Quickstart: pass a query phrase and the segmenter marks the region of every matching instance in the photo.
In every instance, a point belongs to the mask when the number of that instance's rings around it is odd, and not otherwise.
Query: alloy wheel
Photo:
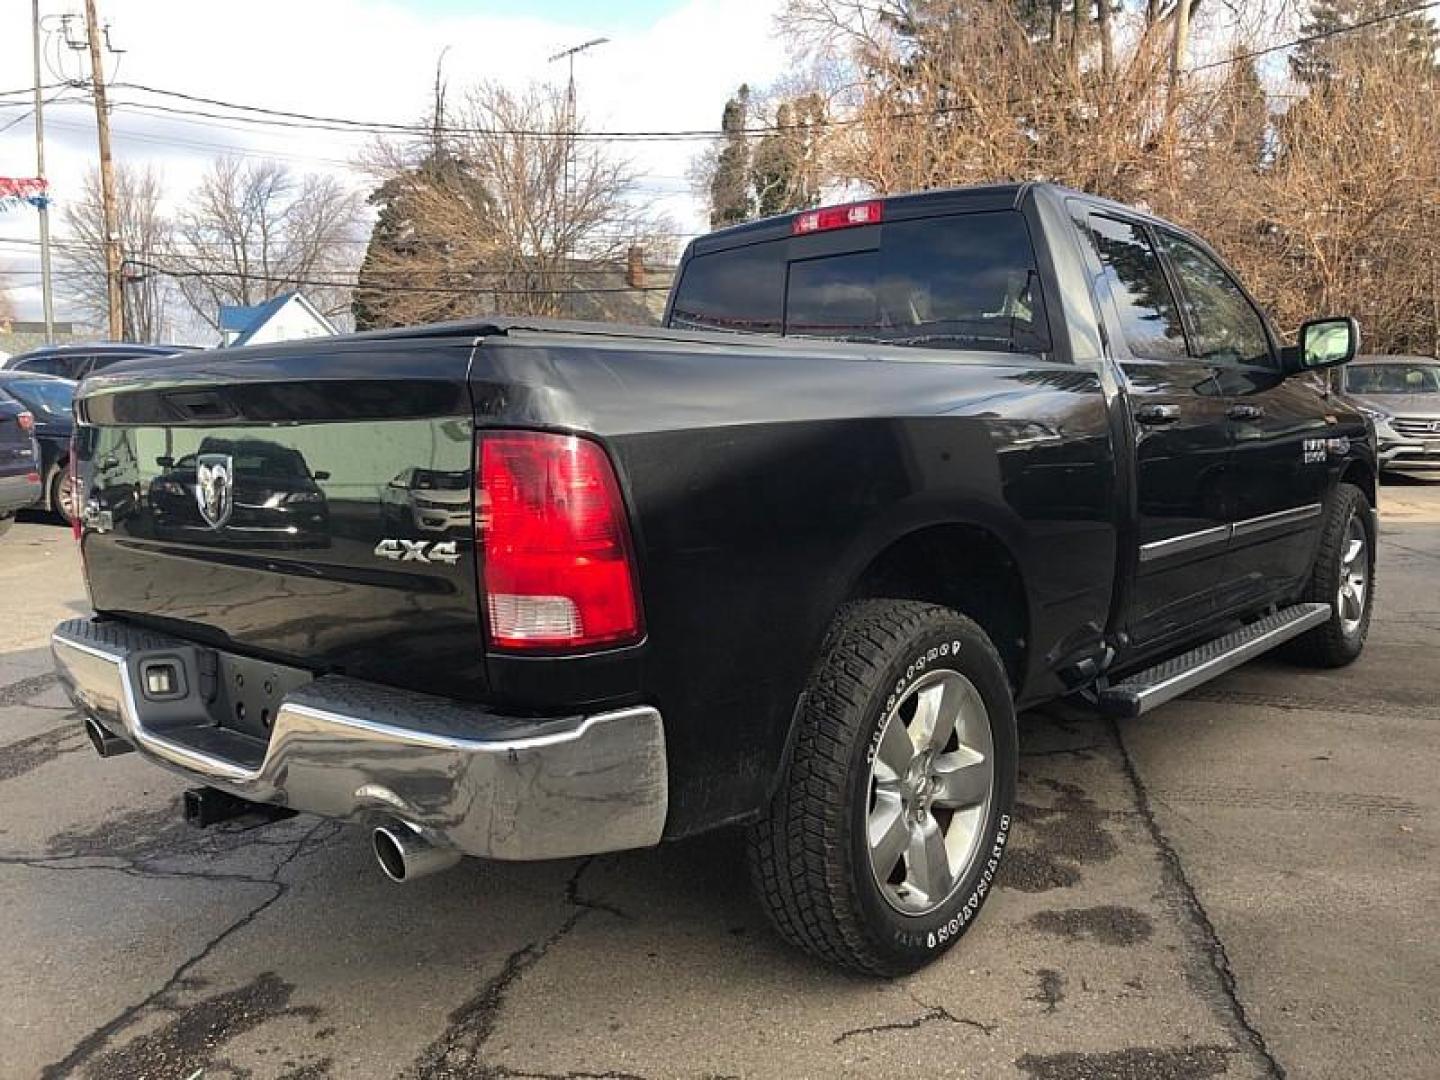
[[[872,875],[889,905],[905,915],[924,915],[940,907],[953,894],[976,858],[994,787],[993,740],[988,712],[975,685],[958,672],[937,668],[918,679],[885,716],[870,771],[867,822],[867,844]]]

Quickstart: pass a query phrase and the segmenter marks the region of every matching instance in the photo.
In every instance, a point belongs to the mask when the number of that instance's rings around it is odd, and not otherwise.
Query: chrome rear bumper
[[[198,646],[115,623],[73,619],[54,630],[52,647],[59,676],[79,709],[152,760],[199,782],[250,800],[354,822],[402,819],[430,841],[478,857],[512,860],[559,858],[655,845],[661,839],[667,810],[667,767],[662,719],[656,709],[642,706],[589,715],[536,720],[500,716],[476,706],[336,676],[322,676],[287,692],[275,714],[268,745],[253,739],[255,757],[225,752],[227,741],[242,743],[215,726],[190,677],[192,703],[170,701],[160,710],[138,693],[140,662],[157,656],[189,663]]]

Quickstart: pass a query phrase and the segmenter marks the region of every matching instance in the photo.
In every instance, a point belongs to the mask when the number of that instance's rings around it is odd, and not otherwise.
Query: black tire
[[[1351,664],[1362,653],[1370,624],[1375,592],[1375,527],[1370,505],[1363,492],[1352,485],[1342,483],[1337,485],[1326,509],[1317,556],[1305,590],[1299,599],[1303,602],[1322,602],[1332,605],[1331,616],[1326,622],[1287,643],[1283,651],[1288,659],[1305,666],[1334,668]],[[1363,556],[1364,590],[1359,619],[1346,618],[1339,600],[1348,541],[1352,536],[1352,522],[1357,522],[1365,541]]]
[[[748,833],[748,860],[755,888],[774,926],[784,939],[830,963],[873,975],[892,976],[915,970],[938,957],[968,929],[993,886],[1012,822],[1018,755],[1014,709],[1007,673],[990,640],[976,624],[952,610],[910,600],[865,600],[845,606],[832,625],[798,711],[796,739],[788,769],[764,817]],[[987,802],[976,805],[970,861],[955,872],[953,891],[931,911],[913,915],[898,910],[873,872],[866,824],[872,812],[872,772],[887,717],[918,695],[922,678],[958,684],[949,671],[967,679],[988,717],[993,767]]]

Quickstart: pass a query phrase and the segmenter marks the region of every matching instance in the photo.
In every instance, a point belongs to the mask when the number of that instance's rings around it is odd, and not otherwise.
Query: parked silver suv
[[[1337,373],[1341,392],[1374,421],[1378,439],[1379,462],[1382,468],[1401,470],[1440,469],[1440,359],[1408,356],[1372,356],[1358,358]]]

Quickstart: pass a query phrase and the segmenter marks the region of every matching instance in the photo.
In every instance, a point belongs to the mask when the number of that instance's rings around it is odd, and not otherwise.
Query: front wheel
[[[894,975],[914,970],[942,954],[969,928],[990,891],[1009,835],[1018,761],[1015,716],[1006,671],[991,642],[977,625],[952,610],[913,601],[869,600],[848,605],[835,620],[799,709],[797,737],[788,770],[764,818],[750,829],[748,848],[752,877],[768,915],[784,938],[827,961],[871,974]]]
[[[1338,484],[1326,510],[1316,560],[1302,600],[1330,604],[1330,619],[1287,644],[1285,653],[1297,662],[1320,667],[1342,667],[1354,661],[1363,650],[1370,623],[1374,597],[1376,534],[1370,505],[1363,492],[1351,484]]]

